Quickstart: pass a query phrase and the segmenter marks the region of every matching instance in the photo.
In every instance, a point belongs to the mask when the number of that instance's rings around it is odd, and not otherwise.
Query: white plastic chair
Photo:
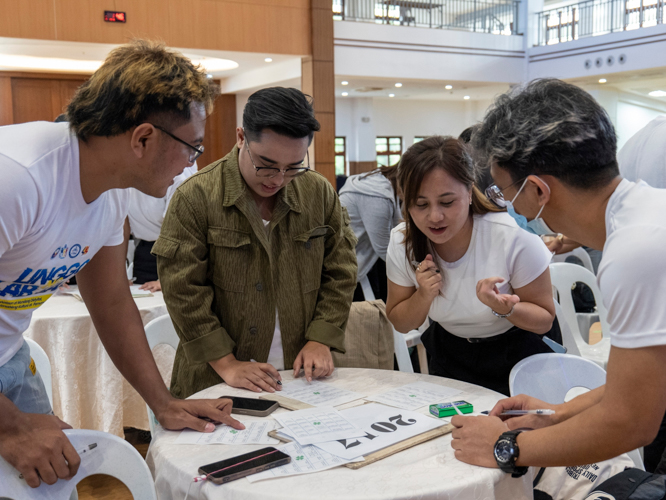
[[[509,381],[510,395],[525,394],[552,404],[559,404],[563,403],[568,392],[573,388],[581,387],[591,390],[606,384],[606,371],[595,363],[582,357],[566,354],[547,353],[531,355],[517,363],[510,372]],[[633,450],[627,454],[633,460],[636,467],[645,470],[639,450]]]
[[[421,342],[421,337],[422,333],[418,330],[413,330],[405,334],[399,332],[393,327],[394,347],[394,351],[399,371],[410,373],[414,373],[408,349],[410,347],[416,346],[422,375],[423,374],[428,374],[428,368],[425,348]],[[375,300],[374,294],[367,276],[359,281],[362,289],[365,300]]]
[[[19,472],[0,457],[0,498],[7,498],[19,500],[68,500],[75,491],[76,484],[85,477],[96,474],[106,474],[117,478],[128,487],[135,500],[157,500],[153,479],[147,464],[134,447],[119,437],[104,432],[89,430],[65,430],[64,432],[81,456],[81,464],[76,475],[70,481],[58,480],[54,485],[41,484],[37,489],[30,488],[24,480],[19,478]],[[89,451],[89,445],[96,444],[93,449]]]
[[[597,343],[593,345],[588,344],[580,330],[571,293],[572,286],[577,282],[582,282],[592,289],[602,329],[602,334],[608,335],[609,327],[607,320],[607,311],[603,303],[601,293],[597,285],[595,275],[580,265],[568,263],[554,263],[550,265],[551,282],[559,294],[559,300],[565,320],[570,328],[581,356],[594,362],[605,369],[607,364],[610,351],[610,339],[606,335]]]
[[[46,353],[42,347],[33,340],[28,338],[24,338],[29,347],[31,357],[35,363],[36,368],[41,377],[45,387],[51,407],[53,406],[52,385],[51,363]]]
[[[567,262],[567,257],[575,257],[579,259],[584,267],[592,273],[595,274],[594,269],[591,258],[587,252],[581,247],[579,247],[569,252],[553,256],[552,262],[556,263],[560,263]]]
[[[145,327],[145,332],[150,349],[153,350],[156,346],[164,344],[170,345],[174,350],[178,348],[179,339],[172,322],[170,316],[167,314],[151,320]],[[158,423],[151,409],[146,405],[149,423],[150,432],[154,435],[155,427]]]
[[[556,316],[561,330],[563,346],[567,349],[567,354],[581,356],[580,351],[576,342],[571,328],[569,325],[567,320],[564,315],[561,305],[556,300],[554,303],[556,311]]]

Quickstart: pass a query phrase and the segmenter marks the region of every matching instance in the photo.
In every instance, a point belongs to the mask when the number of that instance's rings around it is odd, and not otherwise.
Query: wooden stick
[[[280,406],[286,409],[294,411],[295,410],[299,410],[313,408],[314,406],[308,404],[300,401],[282,396],[275,394],[268,394],[266,395],[260,395],[259,398],[260,399],[268,400],[278,402]]]

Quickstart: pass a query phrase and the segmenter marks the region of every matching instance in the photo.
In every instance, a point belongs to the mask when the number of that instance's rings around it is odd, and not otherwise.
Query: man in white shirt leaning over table
[[[61,430],[70,427],[52,414],[44,386],[31,361],[29,349],[22,335],[29,325],[32,312],[51,296],[62,283],[76,273],[79,287],[98,334],[115,365],[147,402],[164,428],[175,429],[189,428],[211,432],[215,425],[197,417],[204,417],[242,428],[230,415],[231,400],[181,400],[171,397],[158,371],[144,333],[142,321],[127,284],[122,226],[127,215],[128,194],[125,188],[133,187],[151,196],[163,197],[172,181],[201,154],[206,118],[217,92],[203,70],[193,66],[190,60],[157,44],[139,40],[113,50],[102,65],[76,93],[67,110],[69,123],[34,122],[0,128],[0,335],[0,455],[20,471],[29,485],[36,488],[42,480],[49,484],[75,476],[81,459]],[[82,358],[80,363],[95,362]]]
[[[495,184],[486,191],[491,199],[504,206],[527,227],[538,233],[560,232],[589,247],[604,251],[597,279],[607,309],[611,347],[605,385],[560,405],[550,405],[523,395],[501,400],[487,417],[453,416],[452,446],[459,461],[500,469],[515,475],[524,474],[527,466],[547,467],[583,465],[608,459],[650,443],[658,431],[666,406],[666,270],[664,263],[666,242],[666,191],[623,179],[619,174],[616,158],[616,135],[608,115],[589,94],[577,87],[558,80],[537,80],[497,98],[472,140],[476,151],[490,169]],[[530,414],[503,421],[496,417],[505,410],[533,410],[542,408],[555,410],[553,415]]]

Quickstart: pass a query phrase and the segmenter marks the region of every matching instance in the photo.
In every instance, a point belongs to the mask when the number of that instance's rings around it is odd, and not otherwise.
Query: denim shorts
[[[22,347],[8,362],[0,367],[0,392],[16,405],[19,410],[26,413],[52,414],[52,410],[44,384],[39,373],[35,370],[34,375],[31,366],[30,349],[26,341]]]

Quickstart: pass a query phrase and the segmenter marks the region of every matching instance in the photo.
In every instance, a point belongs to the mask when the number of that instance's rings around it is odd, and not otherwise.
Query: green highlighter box
[[[441,418],[455,415],[459,414],[457,413],[456,408],[463,414],[473,413],[473,405],[465,401],[460,401],[448,402],[444,403],[434,404],[430,405],[429,410],[431,414],[439,418]]]

